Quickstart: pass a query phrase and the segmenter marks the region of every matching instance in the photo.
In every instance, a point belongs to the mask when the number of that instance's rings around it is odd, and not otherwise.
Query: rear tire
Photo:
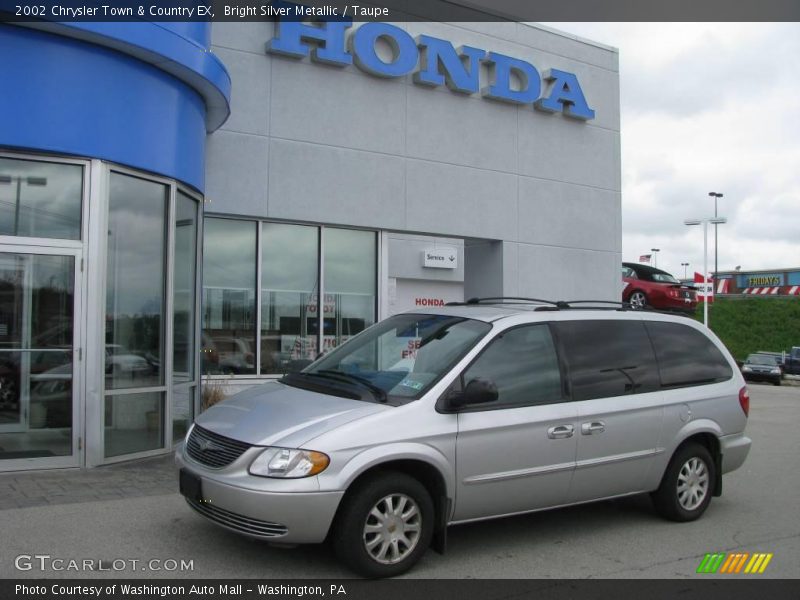
[[[663,517],[672,521],[683,522],[696,520],[705,512],[713,496],[716,477],[716,466],[708,449],[698,443],[690,442],[679,448],[673,456],[666,470],[659,488],[651,496],[657,512]]]
[[[372,477],[347,493],[336,519],[332,533],[333,548],[338,558],[353,571],[367,578],[392,577],[403,573],[412,567],[427,550],[433,535],[435,509],[429,493],[419,481],[405,474],[394,472],[385,472]]]
[[[646,308],[648,304],[646,294],[641,291],[637,290],[632,292],[630,296],[628,301],[632,309],[636,310],[640,310]]]

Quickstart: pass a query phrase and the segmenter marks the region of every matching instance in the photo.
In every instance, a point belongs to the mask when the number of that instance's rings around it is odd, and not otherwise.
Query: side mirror
[[[482,404],[496,401],[499,396],[497,388],[492,380],[485,378],[473,378],[466,386],[463,392],[457,392],[450,395],[447,400],[448,407],[454,410],[466,405],[478,404]]]

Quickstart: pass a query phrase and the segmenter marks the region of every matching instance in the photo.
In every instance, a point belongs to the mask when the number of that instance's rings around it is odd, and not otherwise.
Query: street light
[[[723,224],[727,222],[726,218],[715,217],[708,219],[697,219],[685,220],[684,224],[688,226],[703,225],[704,233],[704,268],[703,272],[704,294],[704,323],[708,328],[708,255],[707,232],[708,224],[711,223],[715,225],[719,224]]]
[[[682,262],[681,265],[682,266],[684,267],[684,279],[687,279],[687,267],[691,264],[687,262]]]
[[[717,227],[718,223],[714,223],[714,242],[715,246],[714,255],[715,260],[714,279],[715,283],[717,281],[718,271],[718,250]],[[722,193],[713,192],[709,192],[709,196],[714,198],[714,216],[715,220],[718,216],[717,211],[717,203],[718,199],[723,197]]]
[[[657,267],[657,253],[660,252],[660,249],[656,248],[651,248],[651,250],[654,254],[654,267]]]

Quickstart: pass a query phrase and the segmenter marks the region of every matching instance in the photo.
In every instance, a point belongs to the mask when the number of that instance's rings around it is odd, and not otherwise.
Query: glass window
[[[733,372],[728,362],[716,346],[705,335],[691,327],[675,323],[661,322],[647,322],[646,326],[654,345],[659,368],[662,386],[669,388],[724,381],[732,378]]]
[[[195,357],[195,305],[197,246],[198,204],[194,199],[179,191],[176,197],[174,271],[173,342],[173,382],[187,382],[194,379]]]
[[[105,401],[105,457],[112,457],[158,449],[164,447],[164,431],[163,426],[164,396],[163,392],[148,392],[106,396]]]
[[[83,166],[7,158],[0,158],[0,235],[69,239],[76,240],[81,238],[81,202],[83,190]]]
[[[562,344],[571,382],[573,401],[585,400],[649,392],[659,389],[658,373],[652,346],[642,322],[615,320],[561,321],[554,324]]]
[[[318,302],[319,291],[318,282],[318,228],[306,226],[262,223],[261,296],[261,374],[284,373],[316,357],[318,350],[319,317]]]
[[[374,232],[329,228],[324,228],[324,290],[323,305],[324,327],[324,350],[335,347],[375,322],[377,254],[377,238]]]
[[[472,379],[479,378],[491,380],[496,385],[498,392],[498,401],[483,406],[490,409],[500,406],[520,406],[558,402],[563,401],[560,368],[552,337],[549,328],[545,325],[537,325],[514,328],[500,335],[488,346],[465,372],[463,378],[463,385],[467,385]]]
[[[73,362],[72,341],[74,257],[31,254],[0,253],[0,460],[70,455],[72,451],[73,392],[72,388]]]
[[[389,401],[400,402],[418,398],[451,369],[492,327],[487,323],[463,318],[442,315],[402,314],[387,319],[369,329],[362,335],[341,346],[302,372],[292,374],[284,381],[301,387],[305,385],[323,392],[336,394],[337,390],[369,400],[382,400],[385,394]]]
[[[256,222],[214,218],[207,218],[204,227],[204,247],[203,288],[204,298],[202,356],[204,374],[255,374],[255,342]]]
[[[106,389],[156,386],[164,383],[163,347],[166,265],[166,233],[168,189],[165,185],[113,172],[110,181],[106,305],[106,350],[105,355]]]

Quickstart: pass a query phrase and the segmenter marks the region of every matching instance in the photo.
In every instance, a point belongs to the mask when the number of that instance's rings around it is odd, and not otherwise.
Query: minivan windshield
[[[456,316],[423,314],[401,314],[389,318],[371,327],[299,372],[284,377],[284,383],[301,387],[309,383],[316,389],[328,386],[333,394],[344,386],[356,392],[351,397],[393,404],[400,404],[419,398],[442,377],[492,328],[488,323]]]

